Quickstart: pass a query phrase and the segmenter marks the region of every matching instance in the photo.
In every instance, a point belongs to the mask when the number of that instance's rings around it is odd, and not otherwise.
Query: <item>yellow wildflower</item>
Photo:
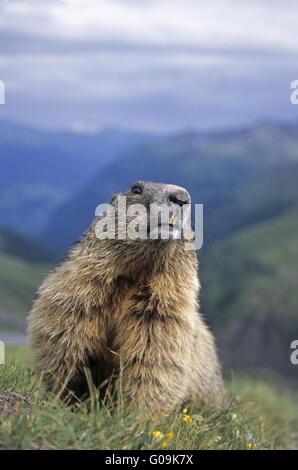
[[[250,450],[252,449],[252,444],[250,443],[247,444],[247,449]]]
[[[185,407],[182,411],[182,413],[186,414],[188,411],[187,407],[186,409]]]
[[[169,432],[166,436],[165,438],[161,443],[161,447],[166,447],[170,442],[174,435],[174,433],[173,432]]]
[[[182,419],[182,421],[190,423],[192,422],[192,418],[188,415],[185,415]]]
[[[158,438],[162,438],[164,435],[161,431],[157,430],[158,431],[153,431],[152,433],[153,437]]]

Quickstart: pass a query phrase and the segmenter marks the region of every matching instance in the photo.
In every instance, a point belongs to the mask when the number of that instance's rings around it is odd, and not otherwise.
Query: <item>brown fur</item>
[[[122,381],[125,399],[146,407],[149,412],[168,411],[180,404],[190,401],[213,402],[219,406],[226,396],[213,338],[199,313],[197,301],[199,289],[196,252],[185,250],[185,240],[99,240],[95,235],[96,219],[78,244],[73,247],[68,256],[48,277],[39,290],[39,296],[29,317],[29,336],[37,373],[42,375],[48,389],[54,389],[58,377],[61,383],[67,381],[67,387],[81,398],[88,391],[84,368],[90,368],[94,385],[107,384],[112,377],[118,382],[121,356],[123,359]],[[169,185],[141,182],[144,191],[141,196],[126,192],[128,204],[139,202],[147,205],[154,201],[162,202],[168,198],[169,193],[178,190],[188,194],[184,189]]]

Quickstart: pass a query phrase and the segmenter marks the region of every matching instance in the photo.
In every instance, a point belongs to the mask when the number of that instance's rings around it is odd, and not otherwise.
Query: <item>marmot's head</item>
[[[170,207],[175,204],[181,207],[186,204],[190,204],[191,200],[190,196],[186,189],[175,185],[169,184],[157,183],[141,181],[137,181],[131,185],[131,187],[128,191],[119,194],[127,197],[128,205],[131,204],[140,203],[148,206],[154,203],[160,205],[164,204]]]
[[[115,238],[120,239],[137,240],[154,240],[158,239],[169,240],[181,240],[185,239],[190,240],[192,236],[192,232],[190,224],[190,207],[191,199],[189,194],[184,188],[169,184],[154,183],[141,181],[136,181],[128,191],[116,194],[111,198],[109,204],[112,211],[108,212],[110,219],[109,228],[106,232],[112,231],[115,227],[116,233]],[[101,230],[104,225],[104,220],[102,220],[99,227]]]

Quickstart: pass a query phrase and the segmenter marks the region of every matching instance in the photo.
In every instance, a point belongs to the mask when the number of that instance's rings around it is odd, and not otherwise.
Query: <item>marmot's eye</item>
[[[132,188],[132,193],[135,194],[142,194],[142,188],[140,186],[136,186]]]

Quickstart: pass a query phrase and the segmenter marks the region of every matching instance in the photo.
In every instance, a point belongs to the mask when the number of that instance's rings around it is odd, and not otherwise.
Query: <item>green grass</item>
[[[235,379],[230,384],[230,391],[238,399],[239,397],[246,406],[253,405],[254,409],[259,411],[259,418],[262,424],[271,430],[270,431],[275,437],[282,447],[294,448],[298,448],[298,405],[297,382],[292,382],[274,373],[267,373],[264,370],[262,374],[260,372],[248,375],[240,372],[237,373]]]
[[[16,358],[1,367],[0,382],[0,390],[10,390],[23,394],[31,400],[33,405],[31,413],[21,407],[13,414],[0,416],[0,448],[9,449],[105,449],[109,450],[158,449],[267,449],[292,448],[297,446],[292,437],[295,431],[295,421],[298,417],[298,411],[296,405],[288,392],[281,393],[272,383],[260,379],[238,376],[231,384],[231,402],[227,408],[219,412],[212,409],[194,407],[187,410],[177,410],[169,416],[151,420],[131,405],[124,407],[120,400],[116,399],[107,406],[100,406],[96,400],[82,403],[78,406],[71,408],[62,403],[56,396],[45,395],[41,386],[32,373],[30,357],[23,348],[7,348],[7,358]]]

